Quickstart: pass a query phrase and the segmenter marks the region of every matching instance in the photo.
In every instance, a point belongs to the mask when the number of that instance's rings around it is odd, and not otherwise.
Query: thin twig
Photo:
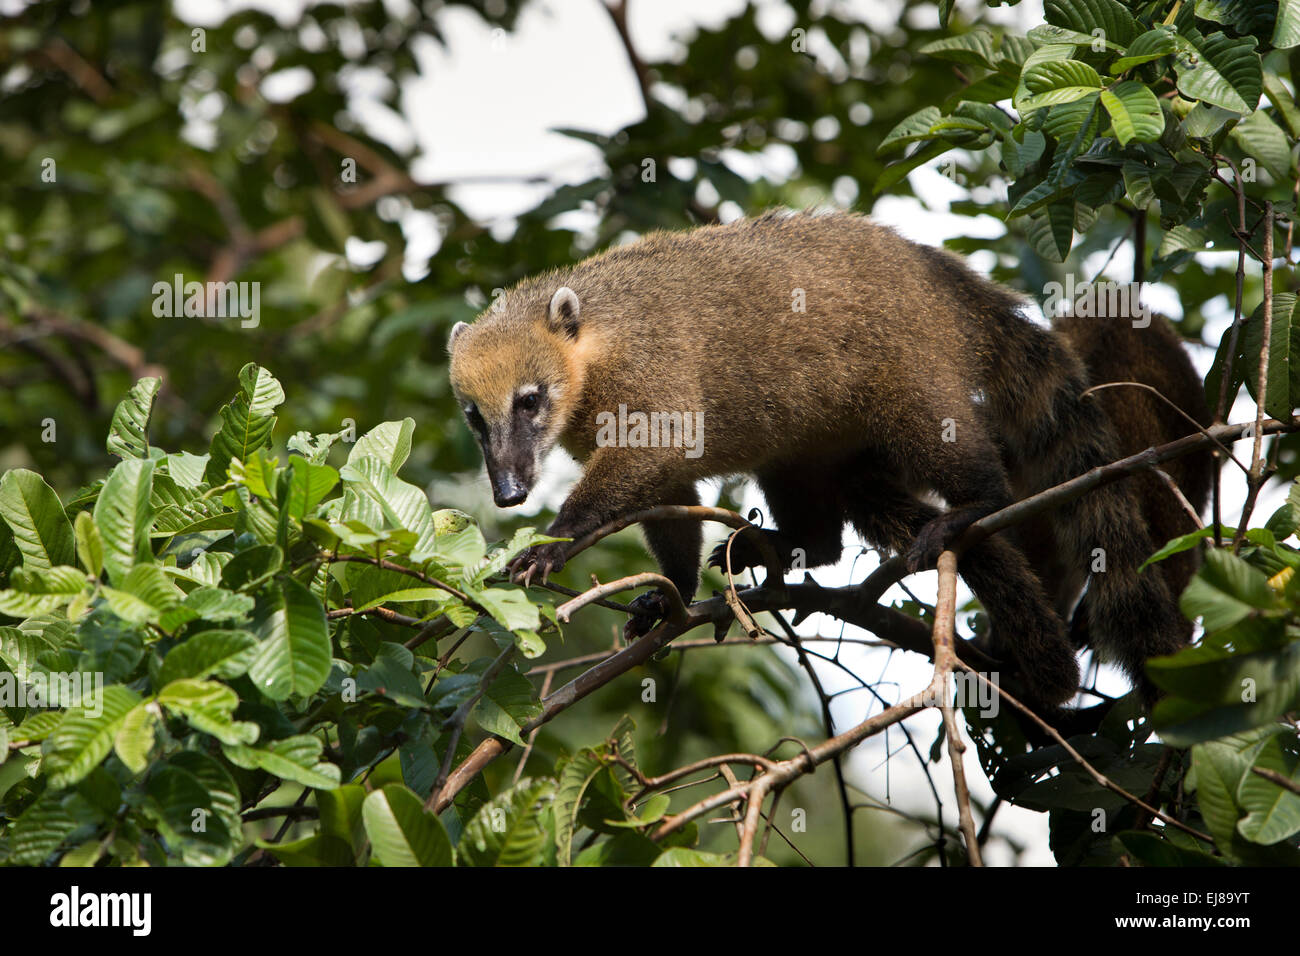
[[[959,662],[954,650],[957,572],[957,555],[949,550],[944,550],[938,558],[939,585],[933,634],[935,653],[935,663],[931,689],[938,699],[945,729],[959,815],[959,825],[965,838],[970,866],[982,866],[982,856],[970,806],[970,796],[964,773],[963,755],[966,747],[961,739],[951,698],[952,670]]]

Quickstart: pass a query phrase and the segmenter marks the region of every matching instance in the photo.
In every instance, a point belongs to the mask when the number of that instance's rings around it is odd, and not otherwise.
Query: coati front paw
[[[667,598],[659,589],[643,593],[628,603],[633,612],[623,627],[623,635],[625,642],[631,642],[649,633],[659,621],[663,620],[668,615],[669,603]]]
[[[752,567],[762,567],[765,562],[757,546],[744,534],[739,534],[732,540],[730,550],[730,565],[733,575]],[[707,560],[707,565],[725,572],[727,567],[728,557],[727,539],[724,539],[710,554]]]
[[[544,583],[550,574],[561,570],[565,566],[567,542],[553,542],[533,546],[522,552],[513,559],[508,566],[512,581],[525,587],[529,586],[535,577]]]
[[[736,534],[731,540],[730,555],[730,565],[734,575],[750,568],[766,568],[767,561],[762,549],[753,539],[752,532]],[[783,570],[788,570],[792,563],[794,551],[791,541],[779,531],[763,529],[758,531],[770,545],[781,563]],[[728,539],[724,539],[710,554],[707,565],[725,572],[727,565],[727,543]]]

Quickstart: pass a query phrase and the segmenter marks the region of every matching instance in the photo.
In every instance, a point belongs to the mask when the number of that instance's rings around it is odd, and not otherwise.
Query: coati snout
[[[1014,500],[1119,458],[1115,434],[1099,403],[1080,398],[1090,383],[1083,363],[1064,339],[1026,319],[1017,295],[978,276],[951,254],[913,243],[859,215],[779,213],[680,233],[659,233],[517,284],[470,326],[457,325],[450,340],[452,386],[483,448],[498,505],[518,504],[529,491],[539,461],[557,440],[585,465],[583,475],[558,512],[548,534],[576,539],[621,516],[662,504],[698,505],[697,480],[746,472],[756,478],[775,526],[772,541],[786,563],[810,567],[838,560],[844,523],[850,523],[872,546],[928,558],[960,529]],[[1146,656],[1174,652],[1187,641],[1178,609],[1160,566],[1136,570],[1155,548],[1129,483],[1100,487],[1051,516],[1060,564],[1088,588],[1088,637],[1141,683]],[[996,649],[1005,651],[1035,704],[1059,705],[1078,691],[1079,669],[1059,613],[1013,536],[1002,533],[965,552],[958,569],[989,612]],[[672,447],[627,447],[596,442],[600,416],[621,408],[694,412],[708,418],[710,439],[694,457]],[[702,531],[697,521],[643,522],[644,535],[664,574],[688,602],[698,585]],[[529,549],[511,567],[523,584],[563,568],[567,546],[556,542]],[[1106,552],[1106,571],[1088,577],[1097,548]],[[742,546],[733,550],[733,567],[754,562]],[[928,502],[932,492],[947,502],[946,514]],[[644,615],[631,621],[634,633],[649,626]]]
[[[545,386],[534,384],[519,388],[510,402],[506,415],[489,421],[473,400],[462,401],[462,410],[482,449],[495,503],[501,508],[523,504],[535,481],[538,458],[538,441],[541,423],[545,414]]]

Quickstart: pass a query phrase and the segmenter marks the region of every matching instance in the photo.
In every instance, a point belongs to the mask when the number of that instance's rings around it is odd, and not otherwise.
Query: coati
[[[1081,399],[1089,374],[1067,341],[1024,318],[1018,296],[976,275],[955,255],[910,241],[860,215],[775,212],[753,219],[677,233],[657,232],[577,264],[521,281],[471,325],[458,322],[449,339],[452,388],[483,450],[496,504],[505,507],[525,501],[542,458],[557,441],[586,467],[547,532],[576,539],[617,517],[658,504],[697,504],[696,480],[741,472],[755,476],[776,527],[766,532],[785,563],[814,567],[839,560],[845,521],[874,546],[905,554],[912,570],[931,566],[945,545],[976,520],[1011,503],[1014,494],[1049,487],[1120,456],[1101,401]],[[1141,681],[1144,658],[1175,651],[1185,642],[1181,617],[1163,574],[1134,573],[1154,548],[1130,486],[1115,482],[1059,509],[1050,519],[1051,539],[1067,565],[1087,569],[1096,547],[1105,549],[1107,571],[1090,580],[1086,633]],[[963,555],[958,570],[985,606],[1035,705],[1056,706],[1077,692],[1079,668],[1060,613],[1011,535],[993,536]],[[648,413],[702,413],[705,432],[702,454],[688,456],[681,447],[611,445],[598,441],[602,418],[621,408]],[[642,531],[663,572],[689,601],[698,585],[702,530],[696,521],[645,522]],[[526,582],[564,567],[565,543],[530,548],[511,565],[516,580]],[[646,631],[664,602],[653,592],[638,598],[634,631]],[[741,537],[732,546],[732,568],[762,565],[758,548]],[[927,501],[926,494],[942,496],[947,511]]]

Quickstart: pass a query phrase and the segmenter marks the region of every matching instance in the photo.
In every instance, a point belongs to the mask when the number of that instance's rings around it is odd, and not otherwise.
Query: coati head
[[[566,285],[556,289],[543,313],[538,303],[521,303],[509,297],[470,325],[462,322],[453,327],[448,344],[451,360],[450,379],[454,394],[483,451],[495,502],[501,508],[523,503],[534,484],[539,464],[563,434],[578,398],[582,375],[576,359],[580,309],[578,295]]]

